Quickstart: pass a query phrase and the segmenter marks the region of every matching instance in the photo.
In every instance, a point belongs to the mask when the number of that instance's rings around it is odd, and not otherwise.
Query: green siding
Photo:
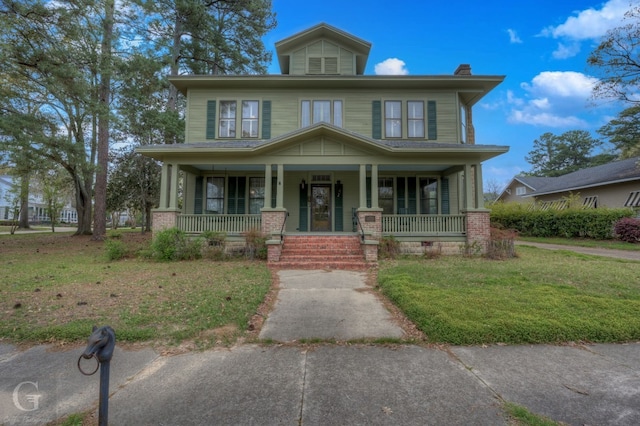
[[[216,101],[214,100],[207,101],[206,132],[206,139],[214,139],[216,134]]]

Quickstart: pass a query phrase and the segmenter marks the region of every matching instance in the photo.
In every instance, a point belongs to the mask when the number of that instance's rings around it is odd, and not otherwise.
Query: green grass
[[[116,332],[118,341],[152,341],[175,344],[188,340],[206,347],[217,342],[229,343],[244,332],[271,285],[271,275],[264,262],[252,262],[241,260],[218,262],[203,260],[184,262],[157,262],[131,257],[116,261],[108,261],[104,242],[93,241],[88,237],[59,234],[23,234],[11,236],[0,235],[0,308],[4,314],[0,318],[0,337],[15,341],[49,342],[56,341],[86,341],[93,325],[111,325]],[[121,239],[133,252],[148,245],[148,236],[143,237],[136,233],[123,233]]]
[[[640,339],[640,263],[578,254],[568,251],[551,251],[527,247],[518,247],[519,257],[508,261],[491,261],[481,258],[443,257],[433,260],[403,259],[381,263],[377,280],[383,291],[427,336],[429,341],[462,345],[489,343],[541,343],[573,341],[613,342]]]
[[[505,403],[504,408],[507,413],[514,424],[526,426],[558,426],[558,423],[547,418],[532,413],[523,407],[512,403]]]
[[[584,247],[595,248],[615,249],[619,250],[640,251],[640,244],[635,244],[617,240],[598,240],[583,238],[551,238],[529,237],[518,237],[519,242],[520,241],[553,244]]]

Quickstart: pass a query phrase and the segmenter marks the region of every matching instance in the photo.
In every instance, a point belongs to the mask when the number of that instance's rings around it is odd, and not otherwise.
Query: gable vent
[[[321,74],[322,72],[322,58],[318,57],[314,57],[316,58],[309,58],[309,63],[308,70],[309,74]]]

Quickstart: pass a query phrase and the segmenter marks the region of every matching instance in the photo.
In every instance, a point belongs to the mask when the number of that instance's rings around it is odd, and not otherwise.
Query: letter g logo
[[[20,394],[22,387],[26,385],[30,385],[34,387],[36,392],[38,391],[38,382],[25,381],[20,383],[14,388],[13,395],[13,403],[19,410],[28,412],[37,410],[39,407],[39,400],[42,395],[38,394],[26,394],[25,398],[27,402],[31,403],[31,408],[25,408],[21,403],[20,398]]]

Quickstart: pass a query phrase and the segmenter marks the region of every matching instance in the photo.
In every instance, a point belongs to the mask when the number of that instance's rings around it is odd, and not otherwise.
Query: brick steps
[[[364,270],[368,268],[360,243],[359,237],[350,235],[346,236],[327,236],[309,235],[307,236],[285,236],[284,242],[279,261],[271,263],[272,267],[291,269],[331,269]]]

